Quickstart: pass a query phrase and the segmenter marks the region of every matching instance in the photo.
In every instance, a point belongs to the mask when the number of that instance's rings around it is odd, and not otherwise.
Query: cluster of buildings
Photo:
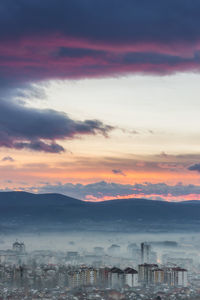
[[[68,276],[68,282],[69,286],[73,288],[77,288],[81,286],[87,286],[91,285],[96,286],[107,288],[114,288],[118,289],[122,288],[127,285],[128,286],[132,288],[138,286],[138,272],[134,269],[129,267],[123,270],[120,269],[116,267],[110,268],[107,267],[95,269],[91,267],[81,267],[76,270],[74,270],[68,273],[67,278]]]
[[[132,288],[140,286],[151,286],[162,285],[176,287],[187,287],[188,281],[188,273],[186,269],[173,265],[161,265],[149,263],[152,253],[151,246],[147,243],[142,243],[140,252],[142,264],[137,265],[134,269],[131,265],[122,268],[118,266],[112,267],[100,262],[99,265],[78,263],[81,261],[79,253],[74,251],[69,251],[64,255],[53,255],[47,251],[35,251],[27,254],[24,243],[17,241],[13,244],[12,250],[8,250],[5,254],[0,253],[1,260],[0,269],[0,279],[2,283],[15,287],[19,286],[39,289],[42,288],[54,288],[58,286],[66,287],[70,289],[75,289],[89,286],[105,288],[120,289],[127,287]],[[109,249],[116,257],[119,253],[119,246],[112,244]],[[95,254],[104,255],[103,247],[95,247]],[[129,250],[134,251],[135,247],[133,243]],[[88,254],[85,259],[88,260]]]
[[[105,287],[114,288],[118,289],[127,286],[131,288],[138,287],[140,284],[141,286],[162,285],[176,287],[187,287],[188,283],[188,274],[187,270],[179,267],[169,266],[159,266],[156,264],[145,264],[147,263],[138,265],[138,271],[132,268],[128,267],[123,270],[119,268],[115,267],[111,268],[101,268],[97,269],[84,267],[76,270],[71,271],[68,275],[69,282],[69,286],[74,288],[76,287],[90,285]]]
[[[188,274],[187,270],[179,267],[169,266],[159,266],[156,264],[145,264],[147,263],[138,266],[139,280],[140,283],[146,285],[150,285],[165,284],[169,286],[180,286],[187,287],[188,283]]]
[[[176,287],[187,287],[188,282],[187,277],[187,271],[178,267],[164,267],[161,269],[158,265],[144,264],[139,266],[138,271],[130,267],[128,267],[123,270],[119,268],[115,267],[110,268],[106,267],[96,268],[89,266],[76,266],[76,267],[61,265],[0,265],[0,281],[6,285],[14,287],[23,286],[36,289],[45,288],[54,288],[57,286],[66,287],[70,289],[74,289],[91,286],[96,287],[117,289],[128,288],[134,288],[140,286],[153,286],[162,285]]]
[[[197,286],[200,292],[200,284],[191,285],[191,277],[189,277],[190,281],[188,281],[188,273],[187,269],[172,263],[167,263],[168,257],[166,257],[166,263],[158,264],[156,261],[156,254],[149,243],[141,243],[140,248],[134,243],[130,244],[127,249],[131,259],[120,257],[120,247],[113,243],[108,249],[109,255],[105,253],[104,248],[100,247],[94,247],[94,252],[90,254],[81,254],[77,251],[59,252],[54,252],[41,250],[37,251],[26,252],[25,244],[16,240],[11,250],[0,251],[0,299],[37,299],[65,299],[72,300],[97,299],[101,300],[124,299],[143,299],[147,300],[180,299],[194,299],[198,293]],[[137,253],[137,258],[138,264],[131,258]],[[185,264],[187,259],[178,258]],[[116,261],[116,265],[111,263]]]

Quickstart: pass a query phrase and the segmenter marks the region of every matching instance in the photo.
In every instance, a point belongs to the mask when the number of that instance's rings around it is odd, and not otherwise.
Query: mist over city
[[[169,207],[162,201],[140,199],[114,200],[94,203],[86,202],[58,194],[32,194],[21,192],[3,192],[1,196],[1,209],[0,260],[0,298],[5,299],[162,299],[198,299],[200,284],[200,246],[199,223],[195,217],[195,213],[199,214],[199,203],[190,201],[171,203]],[[175,212],[168,215],[167,210]]]
[[[1,235],[0,244],[1,248],[0,253],[1,263],[0,267],[1,287],[1,299],[130,299],[198,299],[199,285],[200,253],[199,255],[200,238],[198,233],[188,234],[188,233],[140,234],[104,232],[77,232],[60,233],[60,234],[48,233],[7,235]]]
[[[0,300],[48,300],[175,300],[183,299],[200,300],[200,116],[200,0],[0,0]]]

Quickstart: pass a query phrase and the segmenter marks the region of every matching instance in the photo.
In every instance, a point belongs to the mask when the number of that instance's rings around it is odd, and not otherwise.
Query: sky
[[[119,198],[143,198],[167,201],[200,200],[200,120],[199,116],[200,106],[200,0],[169,0],[165,1],[153,0],[1,0],[0,7],[0,191],[20,190],[38,193],[60,193],[88,201],[98,201]]]

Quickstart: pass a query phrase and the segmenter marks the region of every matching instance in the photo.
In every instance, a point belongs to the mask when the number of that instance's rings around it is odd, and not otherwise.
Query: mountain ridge
[[[172,202],[152,200],[134,198],[110,200],[109,201],[93,202],[84,201],[80,200],[60,194],[51,193],[39,194],[16,191],[11,192],[0,192],[0,228],[22,229],[27,228],[31,231],[33,227],[38,229],[52,228],[68,229],[99,228],[107,231],[109,227],[118,230],[144,230],[150,228],[171,228],[171,230],[190,230],[195,229],[200,231],[200,207],[199,202],[190,201],[176,202]]]
[[[51,197],[56,196],[60,198],[62,198],[66,200],[73,200],[85,203],[107,203],[115,201],[115,202],[126,201],[148,201],[164,203],[175,203],[173,204],[180,203],[184,204],[189,203],[187,204],[193,203],[195,204],[200,203],[200,199],[196,200],[190,200],[174,201],[160,200],[156,200],[145,198],[114,198],[109,200],[91,201],[83,200],[79,199],[60,193],[37,193],[22,191],[0,191],[0,202],[1,200],[1,196],[2,194],[11,195],[17,195],[17,194],[29,196],[43,196],[41,197],[49,196]]]

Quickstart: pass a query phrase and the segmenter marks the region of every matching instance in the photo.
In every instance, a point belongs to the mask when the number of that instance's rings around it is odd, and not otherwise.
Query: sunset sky
[[[200,0],[194,0],[59,0],[1,0],[0,5],[0,170],[0,190],[22,190],[41,193],[48,192],[61,193],[81,199],[95,201],[122,198],[140,197],[158,200],[176,201],[200,198]]]

